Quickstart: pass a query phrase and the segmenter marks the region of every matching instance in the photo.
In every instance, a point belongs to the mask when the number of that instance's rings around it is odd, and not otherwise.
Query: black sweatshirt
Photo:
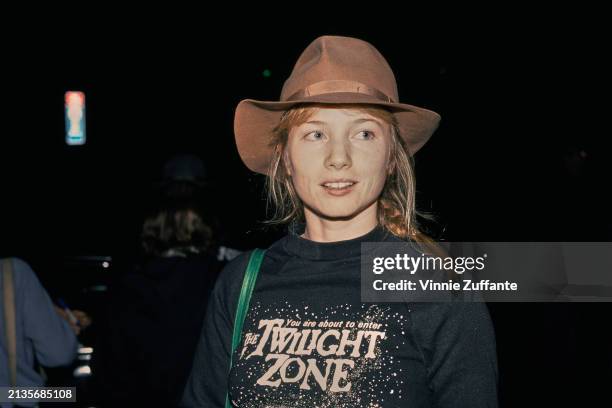
[[[378,226],[367,234],[351,240],[329,243],[320,243],[301,238],[299,232],[292,232],[276,242],[266,252],[244,325],[240,343],[233,354],[233,367],[228,377],[232,332],[238,297],[250,252],[241,255],[224,268],[213,291],[192,369],[183,397],[184,407],[224,407],[228,385],[231,402],[238,407],[383,407],[497,407],[497,366],[494,333],[485,303],[450,302],[436,303],[361,303],[360,252],[362,242],[402,242]]]

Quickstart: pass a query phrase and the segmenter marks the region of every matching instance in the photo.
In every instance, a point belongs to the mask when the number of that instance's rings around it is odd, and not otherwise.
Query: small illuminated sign
[[[82,145],[86,143],[85,110],[85,96],[83,92],[73,91],[69,91],[65,93],[65,113],[66,135],[66,143],[69,145]]]

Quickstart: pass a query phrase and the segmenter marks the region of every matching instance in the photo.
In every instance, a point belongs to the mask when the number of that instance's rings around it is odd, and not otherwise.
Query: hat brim
[[[177,179],[175,180],[167,180],[155,181],[151,184],[153,188],[165,188],[173,184],[178,183],[183,183],[191,185],[198,188],[202,188],[209,187],[213,184],[210,180],[206,180],[200,181],[201,180],[181,179]]]
[[[359,93],[328,93],[291,101],[262,101],[250,99],[241,100],[236,109],[234,120],[234,131],[237,148],[241,159],[250,170],[262,174],[267,174],[270,162],[273,156],[273,130],[279,122],[284,112],[295,105],[307,103],[334,104],[363,104],[381,106],[387,108],[396,116],[402,138],[406,141],[410,154],[414,155],[429,139],[438,127],[440,120],[440,115],[433,111],[412,105],[400,103],[385,102],[373,96]]]

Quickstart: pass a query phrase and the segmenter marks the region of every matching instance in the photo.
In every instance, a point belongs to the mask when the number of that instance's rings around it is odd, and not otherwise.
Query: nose
[[[345,140],[339,139],[334,140],[332,139],[328,145],[328,149],[327,156],[325,162],[325,166],[329,168],[341,169],[350,167],[352,164],[350,146]]]

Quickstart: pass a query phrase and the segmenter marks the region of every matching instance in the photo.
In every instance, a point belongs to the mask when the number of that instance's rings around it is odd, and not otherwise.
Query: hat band
[[[299,90],[286,99],[287,101],[298,100],[306,97],[332,93],[359,93],[369,95],[386,102],[394,102],[393,99],[377,89],[356,81],[344,80],[327,80],[314,83],[304,88]]]

